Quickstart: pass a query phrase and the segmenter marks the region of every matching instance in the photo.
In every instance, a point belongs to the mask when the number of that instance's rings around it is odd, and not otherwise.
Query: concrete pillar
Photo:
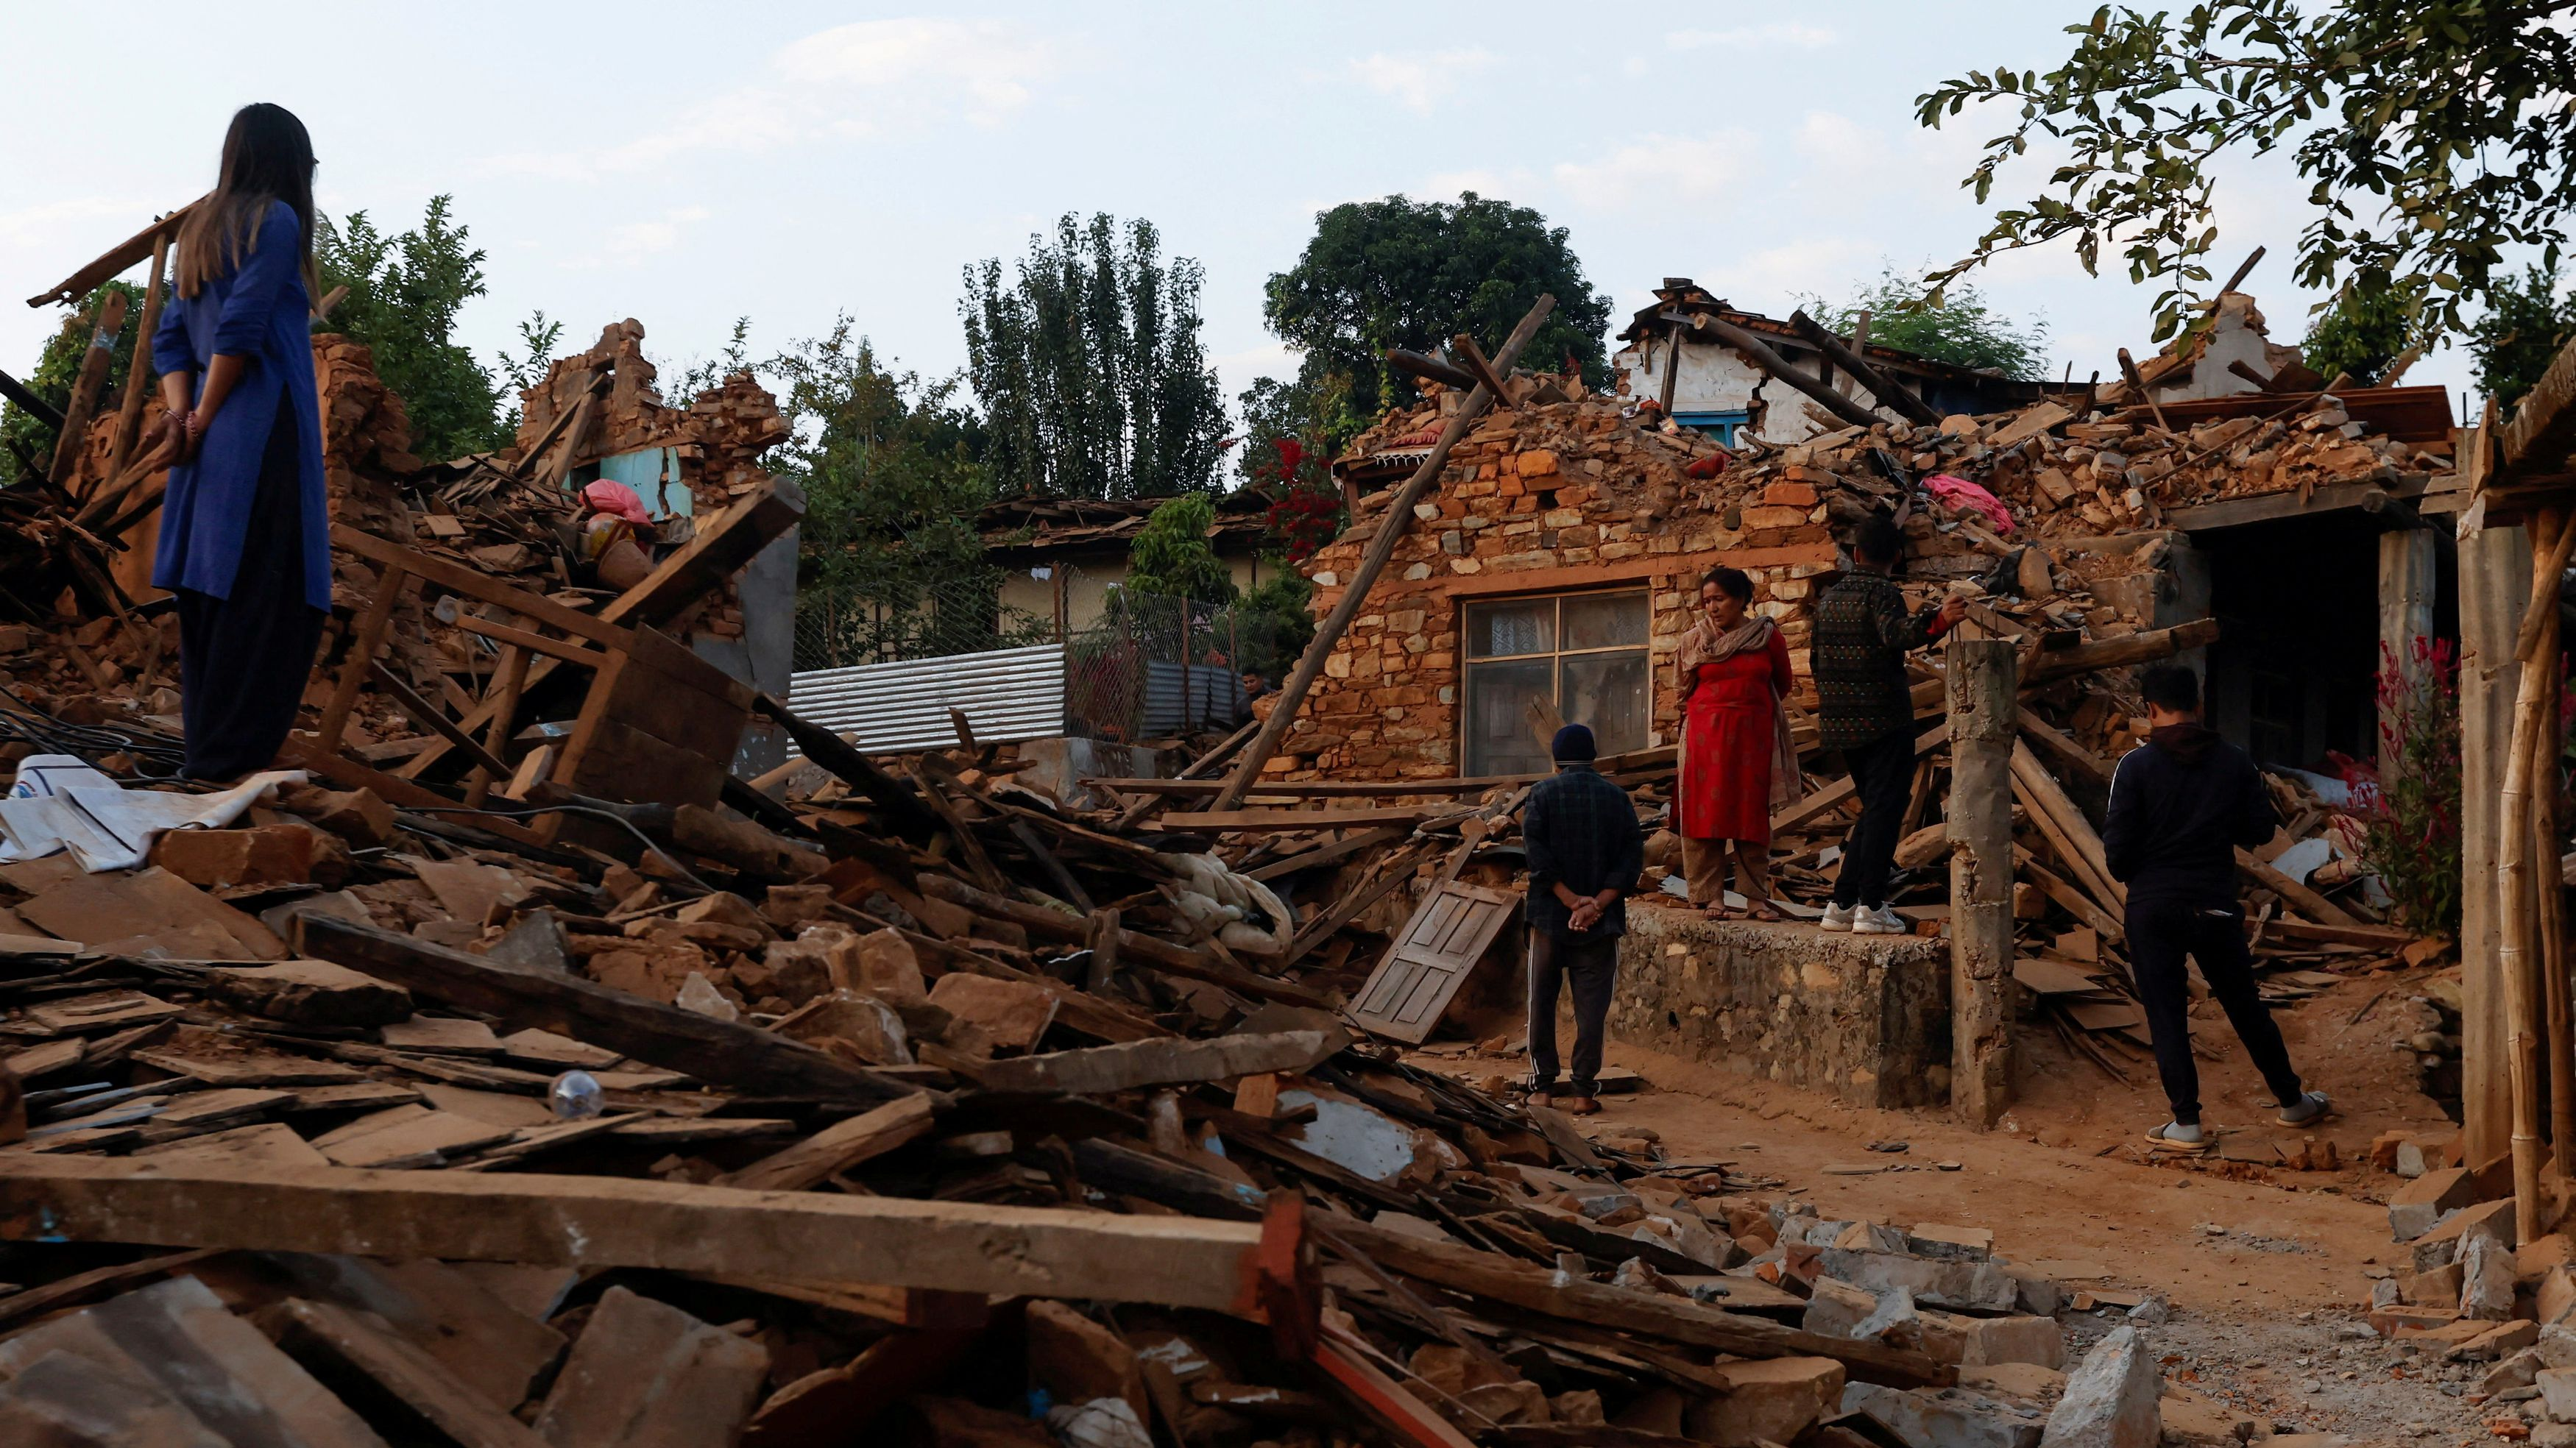
[[[2437,536],[2428,528],[2407,528],[2381,534],[2379,541],[2378,613],[2382,666],[2393,661],[2409,685],[2420,681],[2421,672],[2414,652],[2416,640],[2432,637],[2437,593]],[[2383,711],[2383,731],[2388,721]]]
[[[1960,1116],[1982,1129],[1994,1126],[2011,1102],[2014,932],[2012,913],[2011,762],[2018,720],[2015,649],[2003,640],[1953,638],[1946,646],[1952,780],[1945,812],[1951,851],[1952,1040],[1953,1044],[1952,1103]]]
[[[2471,1163],[2487,1162],[2509,1151],[2512,1114],[2508,1067],[2509,1025],[2499,957],[2502,906],[2497,884],[2499,808],[2520,675],[2512,656],[2530,580],[2530,548],[2524,529],[2489,526],[2458,543],[2458,587],[2463,653],[2460,677],[2462,744],[2463,917],[2460,946],[2463,964],[2462,1087],[2466,1157]]]

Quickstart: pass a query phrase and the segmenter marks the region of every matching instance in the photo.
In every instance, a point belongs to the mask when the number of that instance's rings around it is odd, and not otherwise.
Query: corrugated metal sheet
[[[1225,666],[1195,665],[1186,668],[1177,663],[1157,661],[1147,664],[1147,683],[1141,726],[1144,738],[1174,735],[1191,730],[1233,730],[1250,710],[1239,676]]]
[[[866,752],[893,752],[953,745],[957,740],[948,710],[964,711],[979,742],[1005,742],[1064,734],[1065,650],[1059,643],[1031,647],[803,672],[791,676],[790,707],[800,716],[855,739],[856,746]]]

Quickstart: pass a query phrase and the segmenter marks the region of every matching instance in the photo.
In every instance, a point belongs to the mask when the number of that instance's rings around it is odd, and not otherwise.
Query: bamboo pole
[[[2532,877],[2534,761],[2544,740],[2543,717],[2555,713],[2556,690],[2529,657],[2518,657],[2521,667],[2500,801],[2497,872],[2501,931],[2499,971],[2507,1002],[2508,1064],[2512,1117],[2510,1142],[2518,1239],[2533,1242],[2544,1232],[2540,1176],[2542,1146],[2540,1133],[2541,1017],[2534,946],[2539,924]],[[2551,507],[2527,522],[2535,565],[2526,611],[2556,606],[2558,575],[2545,566],[2550,557],[2564,558],[2557,545],[2566,526],[2564,511]]]
[[[1286,734],[1305,697],[1331,653],[1365,603],[1369,591],[1392,556],[1397,543],[1414,521],[1413,509],[1444,469],[1449,453],[1496,398],[1480,382],[1451,417],[1429,455],[1389,501],[1359,565],[1350,578],[1340,581],[1342,596],[1315,633],[1295,669],[1280,690],[1277,703],[1221,790],[1206,807],[1210,812],[1236,809]],[[1553,295],[1542,295],[1490,361],[1496,373],[1504,378],[1556,304]]]

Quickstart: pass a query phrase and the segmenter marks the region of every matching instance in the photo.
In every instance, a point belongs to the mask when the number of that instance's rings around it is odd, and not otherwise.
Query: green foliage
[[[1558,304],[1522,356],[1526,365],[1549,369],[1575,358],[1588,384],[1608,384],[1605,340],[1611,299],[1593,292],[1561,226],[1551,229],[1537,211],[1464,191],[1456,203],[1415,202],[1401,195],[1340,205],[1318,215],[1316,233],[1292,269],[1269,278],[1264,311],[1271,331],[1304,354],[1298,384],[1331,410],[1335,443],[1347,439],[1388,407],[1408,403],[1418,395],[1408,379],[1388,366],[1382,353],[1389,347],[1430,352],[1463,331],[1492,352],[1543,292],[1555,295]]]
[[[2532,266],[2518,282],[2509,277],[2498,282],[2489,296],[2489,312],[2472,328],[2470,350],[2476,364],[2479,386],[2508,417],[2514,404],[2535,385],[2557,354],[2576,334],[2576,295],[2562,295],[2557,269]]]
[[[969,352],[969,379],[984,408],[989,432],[986,456],[995,488],[1002,494],[1107,498],[1152,497],[1211,487],[1226,431],[1224,402],[1200,341],[1202,267],[1187,258],[1162,259],[1157,229],[1141,219],[1129,222],[1124,231],[1104,212],[1082,227],[1070,213],[1059,220],[1053,242],[1034,236],[1008,287],[998,258],[967,267],[961,311]]]
[[[67,405],[81,364],[87,355],[94,328],[88,324],[109,292],[122,292],[127,298],[126,319],[117,338],[99,405],[102,410],[120,404],[122,387],[131,370],[142,322],[144,287],[129,282],[110,281],[91,293],[76,306],[64,309],[64,327],[47,339],[32,370],[12,375],[59,410]],[[0,477],[16,478],[19,473],[18,454],[22,452],[40,466],[48,466],[56,438],[52,430],[12,405],[0,405]]]
[[[1262,580],[1246,592],[1222,624],[1235,643],[1238,670],[1257,673],[1275,683],[1294,667],[1314,635],[1315,625],[1311,610],[1314,585],[1279,555],[1270,555],[1261,561]]]
[[[746,366],[748,357],[749,318],[737,317],[732,327],[726,344],[717,356],[696,361],[684,368],[672,382],[665,385],[665,396],[677,405],[685,406],[703,392],[721,385],[725,376]]]
[[[316,251],[324,290],[343,285],[349,289],[326,325],[370,347],[376,371],[403,400],[411,423],[414,454],[436,461],[500,447],[510,439],[494,381],[468,349],[453,340],[457,315],[467,300],[484,294],[483,250],[468,247],[469,229],[450,220],[450,196],[432,197],[420,227],[394,236],[381,232],[362,210],[336,224],[319,217]]]
[[[1870,312],[1870,342],[1971,369],[1992,370],[2007,378],[2026,379],[2039,376],[2045,368],[2049,330],[2044,317],[2023,325],[1995,312],[1974,285],[1953,286],[1937,301],[1925,303],[1915,282],[1889,265],[1850,302],[1836,306],[1815,298],[1804,299],[1808,314],[1832,332],[1848,337],[1863,310]]]
[[[2303,363],[2331,380],[2339,371],[2350,375],[2358,386],[2374,386],[2413,340],[2418,301],[2389,286],[2385,277],[2359,276],[2317,316],[2301,346]]]
[[[1300,378],[1284,382],[1264,375],[1237,396],[1243,441],[1235,459],[1244,486],[1272,487],[1282,482],[1323,480],[1331,457],[1366,425],[1346,410],[1346,394],[1337,380]],[[1296,442],[1296,461],[1283,464],[1279,444],[1284,440]]]
[[[999,646],[1029,620],[1004,620],[994,601],[1001,571],[986,564],[975,522],[991,490],[977,455],[980,427],[958,400],[957,378],[925,383],[916,373],[892,371],[843,315],[827,334],[797,343],[761,366],[783,384],[780,404],[793,429],[790,440],[770,455],[770,468],[804,488],[808,507],[800,531],[798,665],[804,667],[930,656]]]
[[[2069,238],[2090,272],[2107,244],[2121,247],[2133,281],[2159,280],[2156,340],[2171,337],[2194,316],[2218,237],[2211,203],[2221,154],[2288,152],[2310,185],[2311,218],[2300,235],[2295,280],[2319,291],[2368,274],[2427,300],[2429,331],[2460,331],[2472,306],[2490,298],[2506,246],[2539,246],[2554,269],[2576,187],[2576,128],[2570,128],[2563,92],[2576,67],[2576,31],[2564,26],[2565,0],[2440,0],[2403,4],[2348,0],[2207,0],[2181,11],[2098,8],[2088,21],[2067,27],[2075,46],[2055,69],[1971,71],[1917,97],[1918,121],[1931,128],[1979,101],[2018,113],[1965,179],[1981,205],[1989,201],[2003,166],[2037,146],[2061,158],[2035,196],[1999,210],[1970,255],[1927,279],[1935,291],[1998,254]]]
[[[1157,506],[1131,546],[1125,588],[1137,592],[1214,603],[1230,603],[1238,596],[1229,571],[1207,539],[1216,517],[1209,494],[1195,491],[1175,496]]]
[[[541,308],[517,325],[522,349],[516,356],[504,348],[496,358],[504,383],[502,390],[510,402],[503,420],[506,431],[515,434],[521,414],[521,396],[543,382],[562,337],[564,323],[548,318]]]

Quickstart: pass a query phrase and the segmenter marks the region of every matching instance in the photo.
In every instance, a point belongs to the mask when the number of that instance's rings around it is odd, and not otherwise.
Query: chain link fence
[[[794,669],[802,671],[976,653],[1056,641],[1055,620],[1003,601],[1000,574],[965,576],[914,586],[806,585],[798,591],[795,626]]]

